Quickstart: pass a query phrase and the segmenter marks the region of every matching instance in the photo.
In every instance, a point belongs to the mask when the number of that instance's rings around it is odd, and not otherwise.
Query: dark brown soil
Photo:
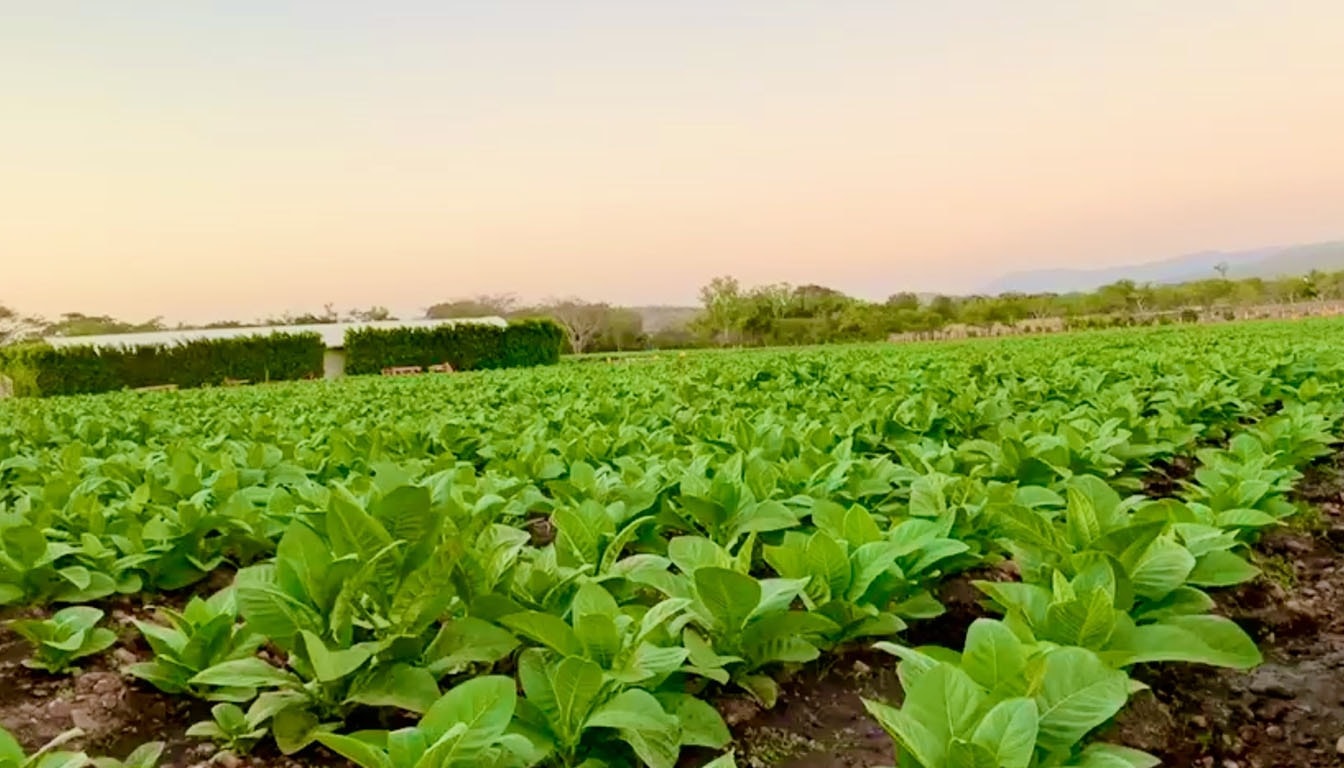
[[[1150,465],[1143,479],[1143,494],[1152,498],[1177,498],[1184,487],[1183,483],[1192,476],[1199,463],[1194,456],[1178,455],[1169,460],[1159,460]]]
[[[842,768],[895,764],[891,739],[867,714],[861,698],[885,701],[899,700],[900,686],[895,671],[894,657],[868,651],[831,659],[826,667],[810,668],[784,686],[778,706],[766,712],[747,699],[731,697],[716,703],[733,730],[737,764],[746,768]]]

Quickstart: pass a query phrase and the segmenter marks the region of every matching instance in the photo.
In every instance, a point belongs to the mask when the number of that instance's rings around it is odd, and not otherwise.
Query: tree
[[[590,348],[597,351],[621,351],[642,348],[646,341],[644,334],[643,319],[639,312],[632,309],[620,307],[609,307],[603,322],[603,327]]]
[[[499,316],[503,317],[514,313],[517,307],[517,300],[512,294],[499,294],[497,295],[479,295],[473,298],[454,299],[432,305],[425,311],[425,319],[442,319]]]
[[[568,299],[539,307],[538,311],[552,317],[565,330],[571,351],[576,354],[580,354],[588,350],[592,343],[604,330],[611,308],[606,304],[591,303],[578,299]]]
[[[918,310],[920,307],[920,302],[918,297],[915,293],[906,291],[893,294],[886,299],[886,305],[891,308],[897,310]]]
[[[853,300],[840,291],[827,287],[813,284],[793,287],[791,295],[787,296],[787,305],[784,311],[784,316],[794,318],[831,318],[843,312]]]
[[[724,276],[715,278],[700,290],[700,295],[703,311],[696,323],[711,340],[722,342],[740,338],[741,323],[744,319],[745,304],[740,285],[736,279],[730,276]]]
[[[935,295],[929,303],[929,310],[934,314],[940,317],[946,322],[952,322],[956,320],[959,312],[957,304],[951,297],[943,295]]]
[[[160,316],[141,323],[126,322],[109,316],[91,316],[76,312],[69,312],[61,315],[61,319],[44,325],[42,329],[43,335],[72,337],[77,336],[104,335],[161,331],[166,328]]]
[[[1152,288],[1147,285],[1139,285],[1131,280],[1125,279],[1100,287],[1095,294],[1102,312],[1142,312],[1151,305],[1153,294]]]
[[[0,345],[24,340],[36,335],[42,326],[42,321],[38,318],[23,316],[11,308],[0,304]]]
[[[379,305],[375,305],[363,310],[355,309],[350,310],[347,314],[347,318],[352,321],[365,322],[371,322],[391,320],[395,319],[387,307]]]

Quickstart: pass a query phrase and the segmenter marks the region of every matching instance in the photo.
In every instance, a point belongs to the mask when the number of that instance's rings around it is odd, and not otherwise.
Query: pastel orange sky
[[[1344,6],[1339,0],[870,0],[488,0],[365,2],[251,0],[211,3],[44,0],[6,10],[0,33],[0,302],[47,316],[67,311],[195,321],[378,303],[405,313],[449,297],[509,291],[527,299],[569,295],[630,304],[694,302],[698,287],[717,274],[733,274],[744,282],[816,282],[874,298],[900,290],[967,292],[1022,267],[1121,265],[1189,252],[1337,239],[1344,235]]]

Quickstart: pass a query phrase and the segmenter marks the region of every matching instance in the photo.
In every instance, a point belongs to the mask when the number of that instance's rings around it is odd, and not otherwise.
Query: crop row
[[[1286,496],[1302,465],[1329,451],[1344,411],[1344,358],[1332,345],[1337,323],[1095,335],[930,348],[856,348],[785,353],[708,354],[642,366],[545,369],[409,381],[378,380],[166,395],[75,398],[6,406],[0,436],[0,603],[69,605],[47,620],[11,624],[35,643],[31,662],[57,672],[113,642],[95,605],[109,595],[190,590],[217,569],[236,570],[231,587],[137,624],[154,657],[125,670],[164,691],[215,701],[214,716],[191,731],[241,753],[267,738],[289,753],[319,742],[364,766],[675,765],[685,747],[726,748],[730,733],[709,701],[733,689],[773,707],[783,674],[822,655],[873,642],[899,656],[904,705],[868,704],[899,744],[900,766],[1139,766],[1156,764],[1143,754],[1086,739],[1120,710],[1137,685],[1125,671],[1139,662],[1191,662],[1245,668],[1260,661],[1254,643],[1233,623],[1215,615],[1205,589],[1234,585],[1257,575],[1244,555],[1257,532],[1295,513]],[[898,645],[904,626],[943,612],[933,593],[945,577],[1010,558],[1021,580],[976,583],[1003,619],[976,621],[960,650]],[[1200,465],[1173,499],[1138,494],[1156,470],[1188,459]],[[380,712],[387,729],[351,731],[347,723]]]

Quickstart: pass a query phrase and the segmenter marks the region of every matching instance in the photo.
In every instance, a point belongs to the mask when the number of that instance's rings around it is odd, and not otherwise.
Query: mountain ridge
[[[1169,284],[1215,277],[1217,266],[1227,264],[1227,277],[1234,279],[1254,277],[1269,278],[1302,275],[1316,269],[1328,271],[1344,269],[1344,240],[1229,251],[1202,251],[1148,262],[1105,268],[1064,268],[1029,270],[1007,273],[993,280],[987,287],[988,292],[996,294],[1011,292],[1034,293],[1063,293],[1093,290],[1103,285],[1126,279],[1139,283]]]

